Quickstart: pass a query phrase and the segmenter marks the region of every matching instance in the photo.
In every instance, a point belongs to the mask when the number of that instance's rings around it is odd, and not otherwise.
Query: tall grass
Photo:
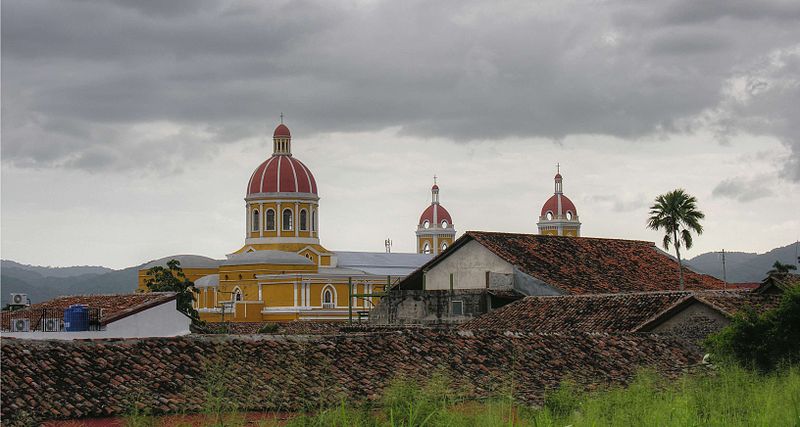
[[[541,408],[535,409],[514,403],[509,397],[480,402],[462,402],[441,377],[422,385],[411,381],[397,380],[389,387],[380,403],[372,406],[350,406],[343,402],[337,407],[293,419],[286,425],[293,426],[531,426],[539,427],[566,426],[800,426],[800,367],[791,367],[772,374],[761,374],[735,367],[724,367],[712,375],[693,375],[671,382],[651,372],[641,372],[629,386],[585,393],[571,383],[566,383],[547,395]]]

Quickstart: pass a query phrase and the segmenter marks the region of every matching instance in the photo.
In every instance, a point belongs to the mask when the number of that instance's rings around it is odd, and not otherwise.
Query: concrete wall
[[[394,290],[382,298],[380,303],[370,312],[370,324],[377,325],[391,325],[420,324],[424,325],[460,323],[487,312],[488,308],[488,296],[486,290],[481,289],[477,290],[457,290],[453,292],[441,290],[433,291],[409,290]],[[453,302],[462,302],[462,315],[457,315],[453,313]]]
[[[14,332],[2,333],[3,337],[31,340],[66,340],[89,339],[126,338],[166,337],[180,336],[189,334],[191,321],[188,317],[176,310],[177,301],[173,300],[123,318],[117,321],[107,324],[105,330],[97,331],[65,332]]]
[[[473,240],[458,249],[425,273],[425,290],[450,290],[450,274],[453,274],[453,289],[483,289],[487,287],[486,272],[505,274],[513,274],[513,266],[500,258],[477,242]]]

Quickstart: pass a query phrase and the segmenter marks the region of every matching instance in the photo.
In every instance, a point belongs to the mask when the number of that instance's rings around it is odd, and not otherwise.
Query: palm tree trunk
[[[683,291],[684,289],[684,279],[682,269],[682,263],[680,254],[678,238],[677,234],[677,230],[673,230],[674,237],[673,244],[674,244],[676,251],[677,258],[678,264],[679,275],[680,285],[680,290]]]

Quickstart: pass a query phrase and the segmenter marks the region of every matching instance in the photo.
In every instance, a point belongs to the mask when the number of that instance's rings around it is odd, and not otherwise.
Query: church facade
[[[255,169],[248,182],[245,199],[245,217],[246,229],[243,246],[222,260],[190,255],[180,255],[151,262],[139,270],[139,291],[147,291],[148,269],[156,265],[163,265],[170,259],[178,259],[187,278],[193,281],[198,292],[194,306],[201,319],[207,321],[243,321],[344,320],[366,315],[378,301],[378,296],[386,288],[431,259],[433,253],[333,252],[321,245],[319,228],[320,200],[316,180],[310,169],[292,154],[292,137],[288,127],[281,122],[273,133],[273,154]],[[450,223],[448,230],[456,235]]]

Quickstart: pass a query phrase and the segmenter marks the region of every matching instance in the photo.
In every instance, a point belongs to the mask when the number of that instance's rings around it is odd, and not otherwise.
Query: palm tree
[[[788,274],[790,270],[796,270],[797,268],[796,266],[789,264],[784,264],[779,261],[775,261],[772,269],[767,272],[767,276],[780,275],[784,275]]]
[[[655,204],[650,207],[650,217],[647,224],[648,228],[655,230],[663,229],[665,234],[663,240],[663,247],[668,251],[671,244],[675,247],[680,281],[680,290],[684,290],[684,281],[680,251],[682,245],[687,249],[691,249],[693,241],[691,232],[694,231],[698,235],[702,234],[703,228],[699,221],[706,217],[702,212],[697,209],[697,200],[682,189],[677,189],[658,196],[655,200]]]

